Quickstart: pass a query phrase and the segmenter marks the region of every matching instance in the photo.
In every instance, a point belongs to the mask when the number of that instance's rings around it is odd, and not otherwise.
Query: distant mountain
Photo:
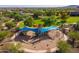
[[[79,8],[79,5],[68,5],[70,6],[65,6],[65,8]]]

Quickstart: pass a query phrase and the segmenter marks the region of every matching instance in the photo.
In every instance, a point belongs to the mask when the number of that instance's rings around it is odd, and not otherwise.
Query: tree
[[[71,46],[65,41],[59,41],[58,44],[59,52],[62,53],[67,53],[71,51]]]
[[[33,11],[33,15],[34,13],[33,17],[36,19],[38,19],[38,16],[42,16],[45,15],[45,11],[41,10],[37,10],[37,9]]]
[[[49,26],[56,25],[57,21],[56,19],[52,20],[54,19],[48,18],[42,21],[46,22],[45,23],[45,26]]]
[[[61,23],[66,23],[66,19],[70,18],[69,17],[69,13],[65,11],[66,12],[60,12],[60,18],[62,19]]]
[[[33,19],[34,18],[31,17],[27,18],[24,22],[24,24],[27,26],[31,26],[29,27],[33,26]]]
[[[17,25],[13,22],[8,22],[7,21],[6,26],[10,29],[16,26]]]
[[[68,34],[68,35],[70,38],[72,42],[72,46],[74,47],[75,46],[75,42],[79,40],[79,32],[74,31],[70,31]]]
[[[16,20],[16,21],[20,21],[23,20],[23,16],[18,13],[17,12],[14,16]]]
[[[7,37],[8,37],[12,34],[8,31],[1,31],[0,34],[0,41],[1,41]]]
[[[8,17],[16,19],[14,20],[16,21],[21,21],[23,18],[23,16],[18,12],[15,11],[10,13],[9,12]]]
[[[79,21],[75,24],[74,24],[73,28],[78,31],[79,31]]]
[[[51,16],[55,13],[51,10],[46,10],[46,14],[47,16]]]
[[[22,21],[20,21],[18,27],[21,28],[25,27],[24,22]]]

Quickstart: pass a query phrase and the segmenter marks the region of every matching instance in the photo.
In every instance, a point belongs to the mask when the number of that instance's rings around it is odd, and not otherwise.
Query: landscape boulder
[[[35,32],[31,31],[27,31],[26,35],[30,37],[31,38],[35,36],[36,36]]]
[[[64,37],[64,35],[61,31],[57,30],[51,30],[50,32],[49,30],[47,34],[49,38],[54,39],[63,39]]]

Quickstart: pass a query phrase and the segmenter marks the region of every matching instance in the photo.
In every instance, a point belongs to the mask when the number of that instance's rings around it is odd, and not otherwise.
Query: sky
[[[0,0],[0,5],[79,5],[79,0]]]
[[[0,7],[61,7],[71,5],[79,5],[79,0],[0,0]]]
[[[0,5],[0,7],[63,7],[68,5]]]

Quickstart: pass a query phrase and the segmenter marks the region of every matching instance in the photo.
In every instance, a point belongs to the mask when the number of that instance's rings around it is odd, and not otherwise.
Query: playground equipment
[[[23,31],[32,31],[38,34],[41,34],[46,32],[50,30],[59,30],[59,28],[55,26],[49,26],[49,27],[42,27],[42,25],[40,24],[37,26],[37,28],[36,27],[29,27],[24,25],[24,22],[22,21],[18,23],[17,27],[18,27],[18,30],[20,30],[22,33]],[[18,27],[19,26],[19,27]]]

